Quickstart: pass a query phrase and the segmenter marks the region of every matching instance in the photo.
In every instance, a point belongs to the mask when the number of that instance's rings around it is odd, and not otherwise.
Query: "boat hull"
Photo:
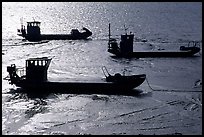
[[[126,93],[126,91],[129,91],[137,87],[143,83],[145,79],[145,77],[141,78],[140,78],[135,81],[123,83],[107,82],[88,82],[90,81],[84,82],[58,82],[50,81],[38,83],[29,83],[25,81],[24,82],[16,83],[17,88],[18,87],[20,87],[23,89],[27,92],[38,93],[36,94],[43,93],[59,93],[78,94],[117,94],[117,95]]]
[[[11,66],[7,66],[7,71],[9,74],[10,79],[7,79],[10,83],[15,85],[19,87],[28,93],[36,94],[36,95],[44,93],[57,93],[80,94],[123,94],[127,91],[131,90],[137,87],[143,83],[146,78],[146,74],[133,75],[127,76],[123,75],[123,76],[119,73],[114,74],[116,75],[105,75],[105,78],[99,78],[101,79],[96,78],[76,79],[72,78],[60,79],[61,80],[55,79],[47,79],[47,70],[51,61],[51,58],[46,57],[42,57],[40,58],[30,58],[26,60],[26,75],[20,76],[17,75],[17,69],[15,64],[11,64]]]
[[[70,34],[43,34],[39,37],[33,37],[33,36],[31,37],[27,35],[25,37],[26,40],[30,41],[34,41],[49,40],[78,40],[87,39],[89,36],[82,35],[78,36],[74,36]]]
[[[148,52],[134,52],[126,54],[120,53],[121,52],[116,53],[109,51],[111,53],[118,57],[128,57],[133,58],[131,57],[138,58],[145,58],[152,57],[150,58],[157,57],[188,57],[195,56],[193,55],[197,53],[201,50],[199,49],[194,49],[196,50],[180,51],[164,51]]]
[[[44,34],[42,35],[41,36],[41,40],[74,40],[87,39],[88,36],[82,35],[74,36],[70,34],[46,34],[48,35]]]

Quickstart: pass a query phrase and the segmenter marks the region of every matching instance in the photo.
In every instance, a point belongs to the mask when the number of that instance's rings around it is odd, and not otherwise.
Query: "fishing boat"
[[[33,21],[31,22],[27,22],[27,29],[25,29],[25,27],[22,23],[21,25],[21,29],[17,29],[17,35],[22,37],[29,41],[33,41],[50,40],[77,40],[86,39],[93,34],[92,33],[92,32],[86,28],[84,26],[82,29],[83,31],[81,32],[80,33],[78,29],[72,29],[70,34],[41,34],[40,26],[41,22],[37,21]]]
[[[195,41],[189,42],[188,46],[181,46],[179,51],[167,51],[163,50],[153,51],[142,51],[134,52],[133,50],[133,46],[134,34],[130,33],[131,34],[125,34],[121,35],[121,39],[120,44],[118,44],[116,39],[115,38],[111,38],[110,29],[110,23],[109,25],[109,37],[108,48],[108,52],[116,56],[117,57],[122,57],[133,58],[131,57],[138,58],[156,57],[188,57],[193,56],[200,51],[200,43]]]
[[[38,94],[40,94],[44,92],[47,93],[55,93],[55,92],[59,93],[80,94],[80,93],[85,94],[123,94],[139,86],[143,83],[146,78],[146,74],[132,75],[128,76],[117,73],[115,75],[111,75],[107,70],[106,73],[104,67],[101,67],[104,69],[102,69],[105,75],[105,78],[95,79],[78,80],[74,80],[70,79],[69,81],[64,81],[48,80],[47,75],[47,71],[52,58],[46,57],[42,57],[40,58],[30,58],[26,60],[25,74],[19,76],[17,71],[18,71],[15,64],[11,64],[11,66],[7,66],[7,71],[9,74],[9,78],[6,80],[10,80],[10,84],[13,84],[23,89],[28,92],[32,92]]]

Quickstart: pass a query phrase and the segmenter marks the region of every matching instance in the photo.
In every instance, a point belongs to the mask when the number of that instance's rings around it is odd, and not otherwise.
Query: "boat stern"
[[[11,66],[7,66],[7,72],[9,73],[9,77],[11,77],[7,80],[10,81],[10,84],[14,84],[19,83],[17,82],[21,79],[20,78],[16,73],[17,70],[15,64],[11,64]]]

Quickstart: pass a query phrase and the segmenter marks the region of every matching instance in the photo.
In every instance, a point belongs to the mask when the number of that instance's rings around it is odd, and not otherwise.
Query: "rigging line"
[[[150,85],[147,78],[146,79],[147,83],[149,87],[152,91],[161,91],[174,92],[202,92],[202,90],[198,91],[200,90],[195,91],[189,90],[191,91],[186,90],[174,89],[153,89]]]

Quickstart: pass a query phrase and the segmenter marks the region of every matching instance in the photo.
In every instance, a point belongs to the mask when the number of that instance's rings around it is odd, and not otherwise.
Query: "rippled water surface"
[[[111,35],[119,41],[121,34],[125,33],[124,25],[130,31],[135,34],[134,43],[134,50],[178,50],[179,46],[186,45],[192,40],[199,41],[202,49],[202,4],[200,3],[168,2],[162,3],[145,3],[105,2],[101,3],[59,2],[28,3],[14,2],[10,3],[2,2],[2,134],[27,134],[32,135],[49,134],[47,135],[58,134],[71,135],[86,134],[96,135],[107,134],[105,135],[120,134],[136,135],[143,134],[148,135],[179,134],[202,135],[202,51],[194,57],[182,58],[148,58],[136,59],[114,58],[107,52],[108,40],[108,23],[111,23]],[[42,57],[47,56],[53,57],[52,61],[48,70],[48,79],[60,79],[75,78],[79,79],[94,78],[100,78],[104,77],[101,67],[106,66],[109,72],[112,74],[126,70],[126,75],[143,73],[147,75],[147,80],[135,90],[138,94],[134,96],[117,95],[79,94],[50,94],[46,96],[32,98],[26,94],[20,92],[20,90],[3,79],[7,76],[6,67],[11,64],[15,64],[19,67],[24,67],[26,59],[33,57]],[[56,33],[61,34],[70,33],[71,29],[75,28],[80,29],[85,26],[92,31],[93,35],[87,40],[56,40],[34,43],[23,41],[21,37],[17,36],[17,28],[20,28],[20,18],[23,18],[24,25],[29,21],[41,21],[41,33],[46,34]]]

